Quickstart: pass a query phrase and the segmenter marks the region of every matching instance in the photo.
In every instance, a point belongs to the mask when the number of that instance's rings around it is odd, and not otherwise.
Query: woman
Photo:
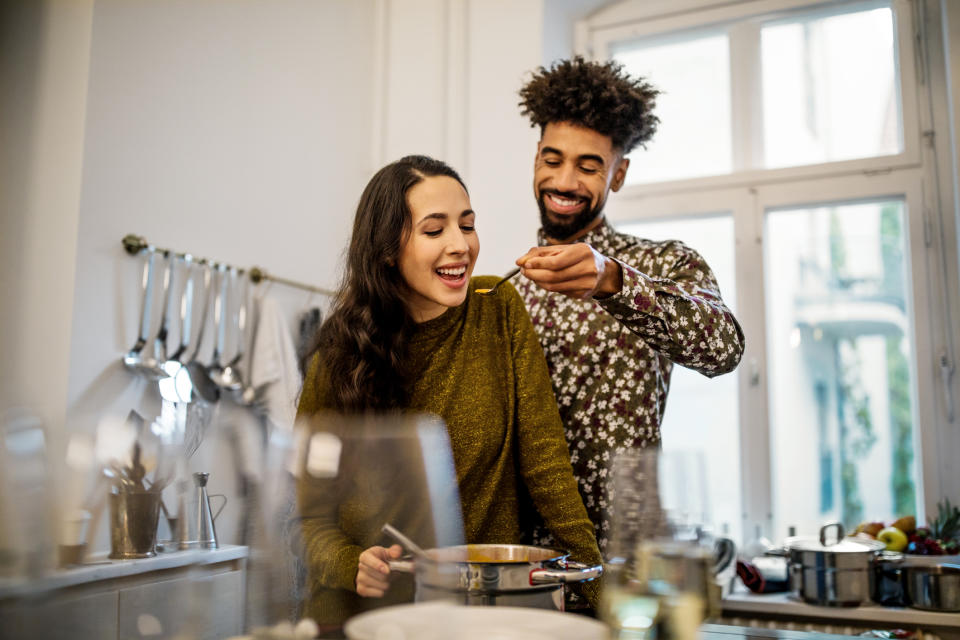
[[[494,277],[471,278],[479,247],[469,195],[459,175],[444,163],[422,156],[408,156],[381,169],[366,186],[358,206],[342,286],[328,318],[322,326],[301,395],[299,415],[308,416],[327,409],[343,413],[404,411],[437,414],[445,421],[456,471],[466,543],[518,543],[520,536],[520,501],[527,493],[557,541],[577,560],[598,564],[600,557],[593,531],[576,486],[542,350],[518,293],[507,283],[493,296],[474,295],[475,289],[493,286]],[[339,488],[304,474],[297,491],[311,595],[305,613],[322,622],[338,622],[374,603],[362,597],[399,596],[390,582],[388,559],[400,556],[400,546],[383,547],[379,528],[394,506],[391,496],[356,494],[355,484],[345,481]],[[586,587],[587,598],[596,599],[597,585]],[[331,492],[340,500],[335,510],[329,506]]]

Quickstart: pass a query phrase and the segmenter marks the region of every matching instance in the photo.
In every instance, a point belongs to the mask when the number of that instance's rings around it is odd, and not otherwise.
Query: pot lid
[[[882,541],[850,538],[845,538],[833,544],[824,544],[816,537],[792,537],[785,541],[786,547],[791,550],[808,551],[819,551],[835,553],[872,553],[885,549],[885,545]]]
[[[785,547],[790,550],[807,551],[819,551],[831,553],[874,553],[886,548],[886,544],[878,540],[859,538],[844,537],[845,532],[842,523],[837,522],[824,525],[820,530],[819,537],[807,537],[801,536],[786,538]],[[832,530],[835,535],[831,537],[828,533]]]

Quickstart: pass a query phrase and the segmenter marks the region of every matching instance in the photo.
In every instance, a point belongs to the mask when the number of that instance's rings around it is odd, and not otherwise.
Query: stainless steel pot
[[[907,599],[909,606],[919,609],[946,612],[960,611],[960,565],[950,564],[928,566],[904,566],[903,570]]]
[[[563,611],[564,607],[563,584],[593,580],[602,574],[602,565],[591,566],[569,560],[566,552],[539,547],[501,544],[475,544],[429,550],[425,552],[428,559],[414,559],[389,562],[391,570],[415,573],[417,602],[442,599],[468,605],[496,606],[500,605],[532,607]]]
[[[809,604],[844,607],[857,606],[869,600],[873,590],[874,562],[877,556],[886,546],[879,541],[844,538],[844,529],[841,523],[831,523],[821,527],[819,538],[793,537],[786,540],[785,545],[790,558],[791,584],[796,594]],[[836,533],[832,539],[828,534],[832,529]]]

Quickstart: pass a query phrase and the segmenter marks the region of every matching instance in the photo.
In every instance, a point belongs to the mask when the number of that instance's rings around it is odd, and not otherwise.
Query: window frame
[[[766,535],[776,539],[786,532],[772,531],[773,513],[767,359],[766,305],[764,285],[764,237],[767,210],[894,197],[904,201],[911,327],[914,436],[919,519],[921,523],[943,497],[960,500],[960,474],[953,473],[950,452],[960,450],[960,376],[942,380],[941,355],[951,366],[955,359],[952,332],[959,335],[957,238],[952,216],[943,213],[954,195],[943,183],[944,166],[952,166],[948,149],[937,150],[933,143],[934,121],[948,130],[931,75],[946,76],[928,51],[945,45],[925,31],[934,4],[928,0],[892,0],[904,149],[893,155],[772,169],[749,169],[762,142],[759,40],[760,21],[744,22],[730,28],[734,168],[731,174],[625,186],[607,203],[606,214],[611,223],[689,217],[729,212],[734,220],[738,319],[748,337],[739,375],[742,530],[746,537],[759,523]],[[664,37],[681,32],[707,32],[745,19],[788,17],[798,11],[821,10],[834,13],[884,4],[870,0],[739,0],[627,0],[598,11],[575,26],[576,52],[590,59],[606,59],[615,42],[643,37]],[[950,397],[955,407],[952,422],[946,412]]]

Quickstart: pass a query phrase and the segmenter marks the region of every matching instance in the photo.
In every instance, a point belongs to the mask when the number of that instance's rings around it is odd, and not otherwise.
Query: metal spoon
[[[404,534],[388,523],[384,523],[381,530],[392,537],[408,550],[421,559],[429,561],[431,560],[430,556],[418,545]]]
[[[134,345],[122,358],[123,364],[128,368],[140,373],[144,366],[144,359],[142,355],[142,350],[146,344],[150,325],[150,314],[152,298],[154,266],[156,255],[154,247],[148,245],[147,249],[149,256],[144,269],[143,282],[144,291],[141,308],[139,335]]]
[[[167,260],[167,264],[164,275],[163,284],[164,291],[161,315],[161,324],[157,334],[154,339],[153,357],[144,359],[144,373],[152,379],[158,380],[167,376],[162,367],[162,363],[166,361],[166,344],[170,297],[172,286],[174,266],[177,256],[170,256],[170,251],[165,251],[164,255]]]
[[[236,366],[242,356],[243,350],[242,342],[246,320],[245,300],[241,299],[238,315],[238,328],[236,342],[236,352],[233,358],[222,368],[217,383],[224,390],[236,394],[242,392],[243,387],[242,376]],[[235,290],[238,271],[236,267],[232,267],[230,271],[230,289]]]
[[[493,295],[495,294],[498,287],[502,284],[510,279],[520,272],[520,267],[517,267],[506,274],[503,278],[498,281],[490,288],[475,289],[474,293],[484,296]]]
[[[223,376],[224,367],[220,360],[223,354],[225,339],[226,320],[224,311],[226,304],[228,279],[225,265],[220,265],[220,286],[214,302],[214,323],[217,329],[217,337],[211,362],[207,367],[207,372],[210,378],[218,387],[223,388],[226,381]]]

